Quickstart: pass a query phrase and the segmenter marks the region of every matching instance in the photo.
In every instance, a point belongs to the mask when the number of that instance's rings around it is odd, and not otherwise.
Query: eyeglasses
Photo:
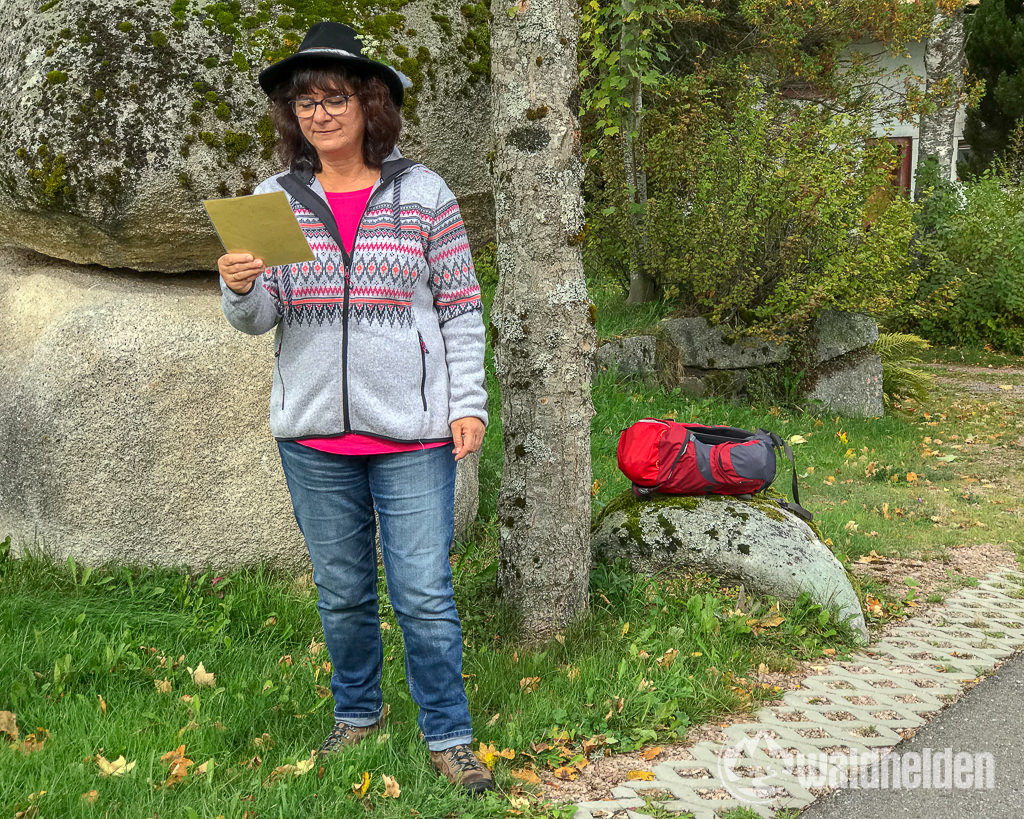
[[[332,117],[341,115],[347,112],[350,98],[357,94],[343,94],[319,100],[304,98],[297,99],[289,101],[291,108],[296,116],[303,119],[315,117],[317,106],[322,106],[325,112]]]

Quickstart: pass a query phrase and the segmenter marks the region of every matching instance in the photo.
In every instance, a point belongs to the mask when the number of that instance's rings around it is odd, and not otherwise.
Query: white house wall
[[[862,41],[852,46],[847,52],[846,59],[854,52],[859,52],[869,57],[882,71],[879,79],[880,91],[891,102],[905,97],[905,83],[917,80],[923,91],[926,75],[924,56],[924,42],[911,43],[907,57],[890,54],[882,45],[875,41]],[[875,117],[874,132],[878,138],[899,137],[911,137],[911,168],[916,170],[920,135],[919,116],[908,122],[901,122],[896,118]],[[953,180],[957,178],[956,171],[957,154],[963,135],[965,110],[962,106],[957,114],[954,130],[954,148],[951,172]],[[911,193],[913,193],[914,177],[911,173]]]

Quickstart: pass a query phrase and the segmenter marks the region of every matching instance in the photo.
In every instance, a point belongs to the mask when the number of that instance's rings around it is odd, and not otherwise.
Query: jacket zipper
[[[352,263],[352,253],[351,255],[341,243],[340,249],[345,267],[344,279],[342,328],[342,391],[344,432],[351,432],[351,426],[349,404],[347,367],[350,286],[350,270]],[[353,252],[363,218],[373,200],[375,195],[386,186],[382,179],[376,190],[372,191],[358,222],[353,243]],[[393,183],[408,170],[404,168],[388,180]]]
[[[283,340],[278,343],[277,349],[275,352],[275,362],[277,369],[279,379],[281,383],[281,390],[282,394],[281,403],[281,409],[284,410],[285,394],[285,388],[282,371],[280,363],[280,357]]]
[[[421,383],[420,388],[423,411],[427,412],[427,402],[425,393],[426,371],[426,356],[429,352],[421,333],[417,329],[417,336],[420,344],[421,366]]]

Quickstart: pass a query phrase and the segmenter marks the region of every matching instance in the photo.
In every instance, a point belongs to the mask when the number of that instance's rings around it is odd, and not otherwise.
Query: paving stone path
[[[741,806],[769,818],[782,809],[801,810],[823,791],[808,783],[838,769],[825,755],[837,760],[883,755],[903,739],[899,731],[921,727],[948,703],[958,698],[967,685],[1024,646],[1024,573],[1002,570],[986,576],[976,588],[962,589],[942,604],[896,627],[888,636],[844,661],[833,662],[825,673],[805,679],[800,689],[786,693],[781,704],[757,710],[753,721],[726,727],[727,742],[704,741],[680,754],[685,757],[653,766],[654,780],[625,782],[612,791],[615,800],[579,803],[575,819],[651,819],[672,812],[707,819]]]

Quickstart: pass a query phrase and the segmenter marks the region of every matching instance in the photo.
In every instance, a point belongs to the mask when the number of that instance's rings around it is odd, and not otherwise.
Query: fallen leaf
[[[253,738],[252,743],[255,747],[260,748],[268,749],[272,747],[274,743],[270,734],[265,732],[259,737]]]
[[[627,780],[652,781],[656,778],[653,772],[644,770],[630,770],[627,774]]]
[[[679,651],[674,648],[670,648],[659,658],[655,661],[657,665],[663,668],[670,668],[678,657]]]
[[[908,472],[906,476],[907,483],[915,483],[918,479],[918,475],[914,472]]]
[[[498,721],[501,715],[500,716],[500,712],[495,714],[489,719],[487,723],[486,722],[487,727],[491,727]]]
[[[657,757],[662,752],[662,748],[659,746],[647,749],[641,754],[646,761],[650,761]]]
[[[99,795],[97,790],[94,789],[82,794],[80,799],[88,803],[95,803],[97,800]]]
[[[370,783],[371,777],[368,772],[364,771],[361,780],[352,784],[352,790],[357,796],[362,797],[367,793]]]
[[[194,669],[189,666],[188,670],[193,680],[197,685],[209,687],[214,687],[216,683],[215,674],[208,672],[204,667],[202,662]]]
[[[480,742],[478,749],[474,752],[478,759],[486,765],[489,769],[493,767],[498,758],[504,758],[510,760],[515,757],[515,751],[511,749],[498,750],[495,745]]]
[[[856,562],[864,564],[865,563],[884,562],[887,558],[879,554],[874,550],[873,550],[867,555],[863,555],[858,558]]]
[[[111,776],[122,776],[132,770],[136,765],[136,761],[127,762],[123,755],[110,762],[101,755],[97,755],[95,760],[100,770],[100,776],[106,777]]]
[[[181,782],[187,776],[189,768],[194,764],[193,761],[185,756],[185,745],[183,744],[176,749],[165,753],[159,760],[168,766],[168,774],[167,779],[163,782],[163,787],[168,788],[173,787]]]
[[[197,722],[191,719],[187,724],[180,728],[178,732],[178,737],[185,733],[189,731],[197,729],[199,727]]]
[[[624,638],[629,631],[630,627],[630,624],[627,620],[622,627],[621,631],[620,638]]]
[[[98,697],[101,713],[105,715],[107,712],[107,704],[102,695],[97,695]]]
[[[514,769],[510,771],[512,776],[524,782],[531,784],[541,784],[541,779],[532,768],[523,768],[521,769]]]
[[[789,445],[797,445],[807,443],[807,439],[803,436],[798,434],[794,434],[788,440]]]
[[[316,751],[311,751],[310,756],[304,760],[297,761],[295,765],[296,766],[297,776],[305,774],[312,769],[317,757]]]
[[[49,737],[49,731],[44,728],[37,728],[36,732],[28,734],[20,743],[15,746],[26,756],[41,750],[44,746]]]
[[[1014,385],[1010,385],[1000,384],[1002,385],[998,385],[999,389],[1008,391],[1014,389]]]
[[[195,768],[194,773],[195,776],[204,776],[208,771],[212,773],[212,769],[215,765],[214,759],[209,759]]]
[[[384,798],[399,798],[401,791],[399,784],[396,779],[383,773],[382,777],[385,787],[383,793],[380,795]]]
[[[859,526],[855,520],[849,520],[844,526],[844,530],[850,533],[854,533],[858,531]]]
[[[540,677],[525,677],[520,680],[520,689],[522,692],[529,693],[537,690],[540,682]]]
[[[292,657],[289,653],[289,655],[284,655],[279,658],[278,665],[291,666],[293,663]]]
[[[155,689],[160,693],[167,694],[171,692],[172,688],[172,682],[168,679],[164,679],[160,680],[154,680]]]
[[[8,711],[0,711],[0,734],[4,734],[12,742],[18,739],[19,733],[16,721],[16,714]]]
[[[554,770],[554,774],[557,778],[570,781],[573,781],[578,778],[579,774],[578,769],[572,766],[560,766]]]

